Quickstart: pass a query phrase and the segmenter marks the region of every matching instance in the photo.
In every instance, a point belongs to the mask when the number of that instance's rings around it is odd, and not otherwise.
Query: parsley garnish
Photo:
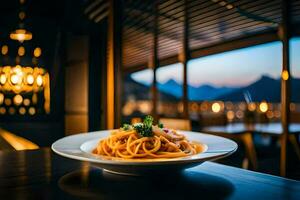
[[[131,128],[133,127],[129,124],[123,124],[122,129],[126,131],[129,130],[133,129]]]
[[[143,122],[144,123],[138,123],[134,125],[133,126],[133,127],[136,131],[138,133],[143,137],[149,137],[153,136],[152,130],[153,118],[150,116],[146,116]]]
[[[158,127],[162,129],[163,127],[164,129],[164,126],[161,122],[160,124],[159,122]]]

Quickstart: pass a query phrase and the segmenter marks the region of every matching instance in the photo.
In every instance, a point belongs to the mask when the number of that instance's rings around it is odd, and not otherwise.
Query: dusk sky
[[[216,86],[244,86],[258,79],[263,75],[267,75],[276,78],[280,76],[282,61],[282,46],[280,42],[273,42],[270,43],[232,51],[191,60],[188,64],[188,83],[194,86],[198,86],[204,84],[210,84]],[[157,72],[157,81],[163,83],[171,79],[173,79],[182,84],[182,77],[183,69],[182,64],[179,63],[159,68]],[[300,38],[291,40],[291,72],[294,77],[300,77]],[[152,70],[145,70],[132,74],[132,78],[137,81],[143,83],[151,83],[153,79]]]

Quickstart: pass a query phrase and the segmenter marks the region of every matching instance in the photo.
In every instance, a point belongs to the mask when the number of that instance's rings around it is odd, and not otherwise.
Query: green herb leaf
[[[123,124],[122,129],[126,131],[129,130],[133,129],[131,128],[133,127],[129,124]]]
[[[133,126],[134,129],[143,137],[149,137],[153,136],[152,130],[153,118],[150,116],[146,116],[143,122],[144,123],[138,123],[134,125]]]
[[[162,129],[163,127],[164,129],[164,126],[161,122],[160,124],[159,122],[158,127]]]

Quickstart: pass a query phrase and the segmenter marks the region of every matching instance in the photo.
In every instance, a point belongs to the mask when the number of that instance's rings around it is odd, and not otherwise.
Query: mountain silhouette
[[[125,98],[125,102],[130,99],[141,100],[149,100],[152,98],[151,95],[151,86],[140,83],[132,79],[131,76],[127,76],[125,77],[124,94]],[[171,93],[166,93],[162,91],[163,92],[159,92],[159,100],[162,101],[166,101],[170,102],[174,101],[178,101],[177,97]]]
[[[247,86],[239,88],[229,87],[217,87],[207,84],[202,85],[198,87],[188,86],[188,93],[190,101],[216,100],[238,102],[245,101],[244,92],[250,93],[252,101],[259,102],[264,100],[270,102],[280,102],[281,98],[281,78],[275,79],[266,75],[264,75],[252,83]],[[182,96],[182,84],[172,79],[171,79],[163,83],[156,83],[159,91],[159,101],[174,102],[178,101]],[[132,97],[139,100],[151,100],[151,95],[150,88],[151,86],[144,83],[140,83],[134,80],[129,76],[127,76],[125,82],[125,96],[127,99]],[[296,103],[300,103],[300,78],[291,78],[291,101]]]
[[[244,93],[248,91],[251,96],[252,101],[257,102],[259,102],[264,100],[270,102],[277,102],[277,103],[281,101],[281,84],[280,79],[275,79],[265,75],[264,74],[261,78],[249,85],[245,87],[241,88],[229,93],[216,97],[215,100],[228,101],[237,102],[241,101],[245,101]],[[291,89],[292,99],[291,97],[292,102],[300,102],[300,95],[298,91],[299,91],[300,87],[300,79],[295,78],[291,78]]]
[[[215,98],[219,96],[233,91],[237,89],[238,88],[222,87],[215,87],[211,85],[205,84],[198,87],[194,87],[190,85],[188,87],[188,91],[189,99],[193,101],[209,100],[213,100]],[[183,91],[182,84],[179,83],[172,79],[171,79],[163,83],[158,83],[158,87],[159,91],[176,96],[177,98],[181,98],[182,96]]]

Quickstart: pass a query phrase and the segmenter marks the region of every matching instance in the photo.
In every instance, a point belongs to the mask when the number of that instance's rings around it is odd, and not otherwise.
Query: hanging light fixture
[[[39,47],[34,48],[32,53],[33,55],[32,62],[33,66],[23,66],[20,64],[21,58],[25,56],[26,51],[24,45],[22,43],[32,39],[32,33],[24,28],[24,20],[26,15],[24,9],[25,0],[20,0],[21,8],[19,15],[20,22],[17,29],[10,33],[10,38],[13,40],[17,40],[20,44],[17,51],[16,63],[11,63],[0,67],[0,114],[3,115],[7,113],[11,115],[18,113],[23,116],[26,112],[30,115],[35,115],[38,109],[35,108],[40,97],[43,98],[44,110],[46,113],[50,113],[50,82],[49,73],[43,68],[38,66],[38,59],[42,53],[42,49]],[[7,45],[3,45],[1,48],[1,52],[2,56],[8,56],[8,52],[9,50]],[[42,96],[36,94],[40,94],[43,92]]]
[[[29,31],[25,29],[24,24],[24,20],[26,16],[26,13],[22,10],[24,6],[25,0],[20,0],[21,7],[21,11],[20,11],[18,16],[20,21],[19,20],[18,28],[10,33],[10,37],[12,40],[16,40],[22,43],[22,42],[33,39],[32,38],[32,33]]]

